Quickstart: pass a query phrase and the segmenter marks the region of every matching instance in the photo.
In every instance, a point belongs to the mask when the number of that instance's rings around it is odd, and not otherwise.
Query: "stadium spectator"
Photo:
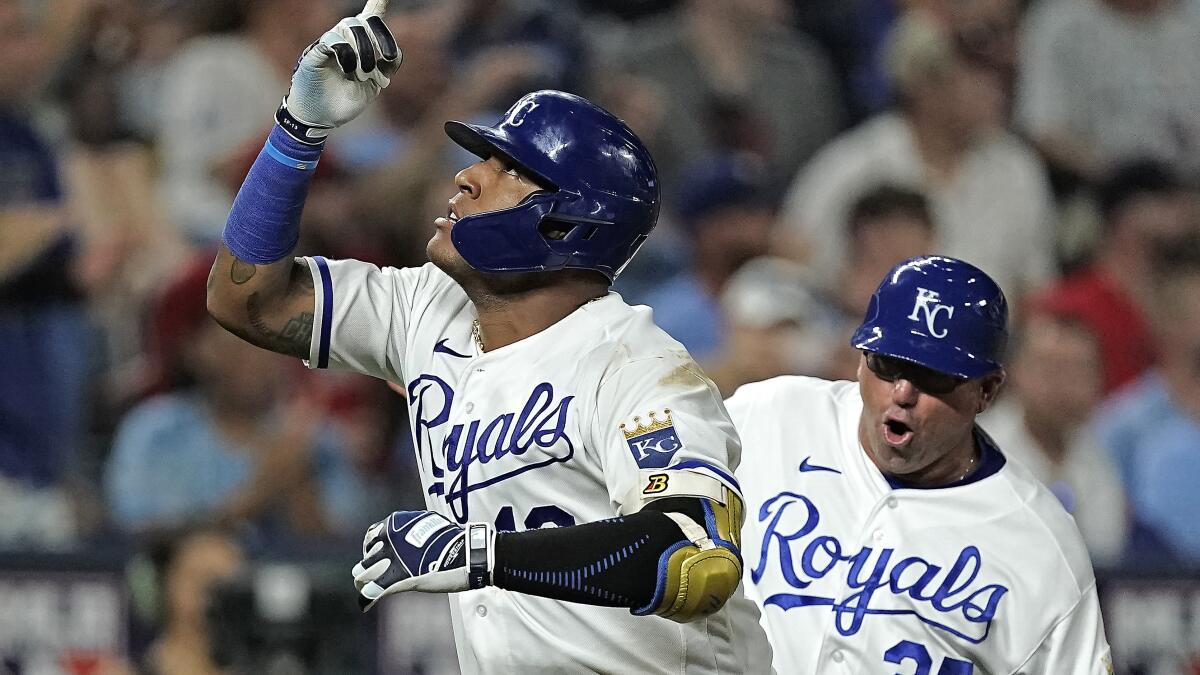
[[[892,185],[885,184],[865,191],[851,206],[847,221],[847,255],[834,292],[834,300],[848,319],[848,331],[859,322],[880,279],[900,261],[933,251],[937,237],[937,228],[928,200],[920,192]]]
[[[345,436],[325,421],[323,390],[302,385],[286,360],[251,346],[222,329],[208,318],[205,303],[206,259],[194,261],[165,292],[155,315],[155,353],[169,388],[132,409],[120,423],[105,476],[106,494],[115,523],[129,532],[174,527],[196,521],[217,521],[252,526],[256,532],[295,538],[311,537],[331,532],[357,532],[379,506],[371,499],[377,491],[355,468]]]
[[[836,273],[837,282],[833,285],[812,275],[811,268],[803,277],[810,293],[818,301],[809,320],[824,326],[828,341],[822,357],[822,367],[815,371],[801,373],[832,379],[855,380],[860,353],[849,345],[849,337],[866,311],[869,300],[879,280],[897,264],[911,257],[927,254],[934,249],[937,227],[927,199],[920,192],[890,184],[883,184],[866,190],[851,206],[846,225],[847,252],[841,268]]]
[[[894,26],[886,48],[887,69],[901,98],[897,109],[878,116],[831,142],[804,168],[788,192],[781,221],[799,240],[799,251],[785,251],[801,257],[823,279],[835,284],[846,254],[845,225],[850,208],[867,188],[884,182],[907,186],[928,194],[939,226],[937,245],[932,252],[964,257],[988,272],[1014,298],[1048,280],[1054,272],[1053,204],[1043,168],[1035,153],[1002,128],[1004,101],[1000,78],[993,67],[966,57],[943,25],[922,12],[909,12]]]
[[[763,256],[747,262],[730,279],[720,299],[720,308],[725,319],[725,337],[720,352],[705,365],[705,371],[727,397],[743,384],[788,374],[813,374],[826,372],[828,356],[838,339],[821,310],[819,301],[810,293],[799,265],[785,259]]]
[[[1156,261],[1158,275],[1149,312],[1159,348],[1158,365],[1103,405],[1095,417],[1096,434],[1115,459],[1132,506],[1136,526],[1148,536],[1130,551],[1157,562],[1153,543],[1161,543],[1175,558],[1194,563],[1200,561],[1200,522],[1194,515],[1200,512],[1200,491],[1195,490],[1200,478],[1200,356],[1200,241],[1194,239],[1165,249]]]
[[[1006,101],[1011,103],[1014,99],[1019,56],[1018,49],[1019,28],[1025,0],[933,0],[943,6],[960,51],[969,59],[987,66],[999,76]]]
[[[156,571],[158,611],[161,625],[156,638],[147,650],[139,670],[144,675],[220,675],[225,672],[214,659],[207,613],[212,589],[215,585],[239,572],[245,561],[241,548],[230,534],[218,529],[194,529],[176,533],[157,542],[149,553],[150,561]]]
[[[1110,457],[1091,433],[1088,422],[1102,396],[1104,363],[1098,340],[1087,324],[1070,315],[1048,311],[1035,306],[1026,314],[1010,347],[1009,384],[1000,401],[981,417],[981,424],[1011,459],[1021,462],[1054,493],[1074,517],[1095,564],[1108,567],[1118,562],[1125,546],[1128,529],[1126,502],[1120,478]]]
[[[828,55],[840,89],[843,93],[844,106],[851,122],[861,121],[867,113],[876,112],[870,105],[878,100],[879,90],[874,87],[879,80],[871,77],[869,71],[875,59],[879,40],[895,17],[897,9],[892,2],[884,2],[857,0],[788,0],[792,24],[819,44]]]
[[[452,52],[462,66],[473,66],[482,62],[481,56],[494,54],[499,50],[522,50],[529,53],[536,65],[521,78],[511,81],[507,88],[496,92],[496,98],[487,102],[486,116],[490,119],[499,107],[531,90],[550,88],[572,91],[579,89],[585,69],[582,18],[575,3],[564,3],[557,0],[464,0],[459,3],[458,21],[448,43],[455,46]]]
[[[834,72],[826,55],[814,41],[787,26],[792,10],[785,0],[684,0],[677,11],[646,19],[620,43],[620,53],[613,67],[617,88],[624,94],[627,73],[652,83],[665,118],[653,129],[635,127],[654,154],[664,186],[671,192],[691,181],[686,168],[710,155],[741,150],[757,153],[765,159],[768,179],[781,184],[769,186],[779,190],[800,165],[840,129],[845,116]]]
[[[685,271],[663,284],[647,296],[645,303],[654,308],[654,321],[688,349],[692,356],[702,363],[718,354],[723,345],[726,327],[719,298],[728,280],[745,262],[766,253],[774,212],[769,196],[764,189],[762,167],[749,156],[721,156],[702,162],[688,171],[690,176],[676,202],[691,254],[690,262]]]
[[[239,168],[242,146],[259,140],[264,130],[263,120],[270,120],[280,101],[301,50],[336,21],[326,0],[257,0],[248,4],[223,0],[205,0],[191,9],[210,24],[212,32],[191,39],[174,57],[164,72],[160,96],[161,114],[157,145],[162,159],[162,188],[171,219],[196,241],[215,242],[235,195],[224,175]]]
[[[840,282],[832,290],[812,279],[811,271],[787,259],[763,256],[742,264],[724,285],[716,315],[723,319],[720,346],[707,360],[704,367],[722,392],[730,393],[743,384],[785,374],[809,375],[833,379],[855,379],[859,353],[848,345],[849,336],[863,313],[878,280],[898,262],[930,251],[936,230],[925,198],[918,193],[887,184],[867,191],[852,207],[848,225],[849,251],[845,267],[839,272]],[[684,316],[689,310],[684,306],[670,310]],[[666,307],[677,307],[669,300],[661,303]]]
[[[72,138],[85,145],[95,147],[122,141],[149,142],[157,133],[164,65],[195,32],[197,22],[190,20],[181,0],[58,0],[58,4],[72,4],[82,13],[81,29],[48,82],[50,92],[67,117]],[[211,0],[200,0],[196,5],[212,6]]]
[[[0,0],[0,30],[6,37],[0,44],[0,352],[3,356],[4,377],[0,379],[0,513],[0,546],[65,546],[77,533],[73,504],[62,482],[84,438],[87,413],[86,398],[91,370],[91,330],[77,279],[78,231],[67,210],[59,173],[61,154],[37,125],[38,117],[33,99],[49,70],[71,43],[63,33],[74,33],[71,27],[38,21],[21,2]]]
[[[1117,167],[1099,189],[1102,234],[1092,263],[1057,282],[1038,294],[1035,303],[1078,316],[1099,339],[1104,365],[1104,392],[1110,393],[1127,384],[1152,365],[1154,358],[1154,338],[1143,309],[1151,304],[1156,251],[1194,232],[1193,198],[1165,165],[1151,161],[1137,161]]]
[[[1018,119],[1055,167],[1090,181],[1100,181],[1117,163],[1127,158],[1149,156],[1167,163],[1191,178],[1200,177],[1200,78],[1196,78],[1196,64],[1200,62],[1200,12],[1193,0],[1043,0],[1027,15],[1024,26],[1018,106]]]
[[[970,59],[986,64],[995,71],[1006,94],[1012,92],[1017,66],[1017,33],[1024,3],[1020,0],[826,0],[793,0],[801,28],[819,40],[831,54],[839,74],[846,82],[844,86],[853,121],[858,122],[869,114],[881,112],[893,102],[894,91],[885,71],[884,56],[887,35],[896,20],[905,10],[918,9],[932,14],[950,30],[962,50]]]

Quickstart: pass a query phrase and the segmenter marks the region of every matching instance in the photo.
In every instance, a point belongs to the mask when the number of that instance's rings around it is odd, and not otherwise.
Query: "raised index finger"
[[[363,11],[359,16],[372,16],[370,15],[380,16],[384,15],[387,11],[389,0],[367,0]]]

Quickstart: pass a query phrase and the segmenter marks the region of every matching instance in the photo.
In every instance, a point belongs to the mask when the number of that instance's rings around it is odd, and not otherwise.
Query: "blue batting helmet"
[[[600,271],[613,281],[656,224],[659,208],[659,186],[655,165],[647,149],[625,123],[581,96],[547,89],[526,95],[516,102],[493,128],[451,121],[444,126],[451,140],[484,160],[499,152],[550,189],[534,193],[513,208],[462,217],[452,228],[451,239],[459,253],[473,268],[488,272],[516,272],[580,268]]]
[[[853,347],[909,361],[943,373],[963,378],[976,378],[1001,368],[1003,355],[1007,342],[1007,302],[1001,289],[989,276],[975,266],[954,258],[931,256],[910,259],[894,267],[872,295],[864,320],[850,339]]]

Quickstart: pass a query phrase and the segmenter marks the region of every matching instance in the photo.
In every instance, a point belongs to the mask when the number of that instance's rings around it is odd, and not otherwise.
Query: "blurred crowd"
[[[363,259],[383,265],[418,265],[458,169],[473,160],[443,137],[444,120],[491,121],[524,91],[553,87],[582,93],[621,116],[647,141],[659,164],[664,200],[661,225],[615,286],[628,300],[652,306],[657,323],[688,347],[727,395],[743,383],[787,373],[853,379],[856,355],[846,342],[882,275],[900,259],[943,252],[973,261],[1002,283],[1014,311],[1006,393],[981,423],[1005,451],[1031,468],[1073,513],[1099,567],[1200,564],[1200,171],[1200,0],[393,0],[388,20],[404,52],[404,64],[376,105],[330,141],[304,212],[299,253]],[[252,348],[216,326],[206,314],[204,283],[229,207],[270,126],[298,53],[340,17],[358,12],[359,0],[0,0],[0,306],[0,550],[75,550],[120,539],[146,548],[170,533],[192,532],[179,550],[231,567],[258,551],[352,539],[382,513],[423,503],[411,460],[403,400],[378,381],[309,371],[299,362]],[[194,646],[166,631],[152,656],[160,673]]]

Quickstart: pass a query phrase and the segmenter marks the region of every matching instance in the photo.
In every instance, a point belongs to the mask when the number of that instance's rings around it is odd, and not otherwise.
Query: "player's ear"
[[[977,408],[977,413],[982,413],[988,409],[995,400],[1002,388],[1007,376],[1006,370],[1000,369],[983,377],[981,381],[980,396]]]

